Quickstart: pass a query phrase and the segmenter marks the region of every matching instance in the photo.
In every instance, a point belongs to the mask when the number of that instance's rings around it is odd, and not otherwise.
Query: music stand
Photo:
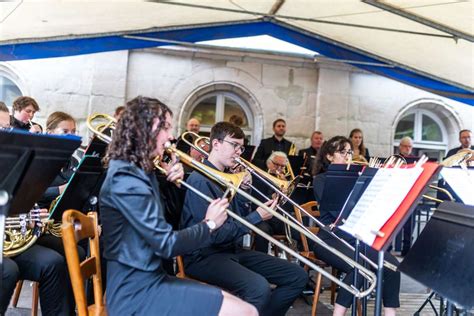
[[[414,244],[412,248],[399,267],[402,272],[435,291],[448,300],[448,313],[450,304],[454,303],[467,309],[474,308],[474,293],[471,288],[474,281],[474,270],[471,265],[474,260],[474,206],[451,202],[443,202],[439,206]]]
[[[251,161],[253,158],[254,153],[256,148],[256,146],[250,145],[244,145],[245,150],[244,151],[241,155],[242,158],[248,161]]]
[[[49,216],[56,221],[61,221],[63,212],[69,209],[77,209],[85,213],[89,210],[88,205],[94,206],[97,204],[99,192],[105,175],[103,165],[102,167],[101,158],[93,156],[84,156],[78,166],[76,171],[72,176],[67,185],[65,190],[60,196],[57,202],[54,206]]]
[[[0,171],[0,216],[0,235],[3,239],[0,243],[0,276],[3,272],[3,242],[5,219],[8,215],[15,215],[28,212],[41,197],[43,193],[69,159],[75,149],[79,147],[81,140],[78,136],[61,136],[34,134],[17,130],[5,132],[0,131]],[[2,288],[2,278],[0,277],[0,288]]]
[[[101,140],[96,136],[94,136],[91,140],[86,149],[83,156],[87,156],[104,157],[108,146],[108,144]]]

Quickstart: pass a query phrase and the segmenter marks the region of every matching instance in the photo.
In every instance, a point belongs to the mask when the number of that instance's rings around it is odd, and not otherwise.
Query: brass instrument
[[[317,237],[308,234],[308,232],[292,222],[287,220],[280,214],[256,199],[246,192],[238,187],[245,176],[245,173],[233,174],[229,174],[218,171],[203,164],[195,160],[188,155],[178,150],[169,143],[165,145],[167,153],[177,156],[180,161],[197,170],[207,177],[225,188],[225,197],[229,192],[232,196],[238,193],[284,222],[287,221],[290,226],[304,234],[339,257],[351,266],[358,269],[359,273],[367,280],[369,285],[367,289],[363,291],[358,290],[352,286],[346,284],[339,279],[290,248],[239,216],[231,210],[227,209],[227,214],[234,219],[288,253],[337,284],[359,298],[369,295],[374,289],[376,285],[376,277],[374,273],[337,250],[329,246]],[[184,186],[208,202],[212,202],[212,199],[188,184],[184,181],[178,179],[176,183]],[[165,175],[167,171],[160,166],[161,157],[156,157],[153,161],[156,168]]]
[[[474,150],[467,149],[463,149],[461,150],[460,150],[455,154],[443,160],[440,164],[445,167],[462,166],[460,167],[466,166],[469,162],[474,156]]]
[[[109,135],[103,132],[107,130],[112,133],[116,126],[117,120],[111,116],[106,114],[97,113],[87,117],[86,124],[89,130],[101,140],[106,143],[110,143],[112,139],[112,134]]]
[[[321,228],[328,228],[310,213],[295,202],[289,197],[295,187],[295,181],[290,181],[282,180],[269,174],[241,157],[235,159],[236,163],[243,166],[251,175],[255,176],[268,185],[280,196],[282,201],[287,202],[298,209],[312,220],[315,224]],[[299,221],[286,211],[279,205],[277,205],[277,209],[289,219],[283,222],[291,222],[307,232],[306,233],[311,235],[310,240],[320,239],[309,229],[300,223]],[[336,235],[332,230],[328,229],[327,232],[340,241],[354,252],[354,247],[345,240]],[[360,254],[361,258],[365,260],[370,265],[375,268],[378,268],[377,264],[364,255]],[[195,144],[187,142],[187,143],[208,157],[209,153],[208,153],[195,145]],[[398,268],[387,261],[384,261],[384,266],[394,271]],[[259,191],[254,187],[251,188],[268,201],[269,199],[266,195]],[[206,137],[198,136],[195,140],[195,142]]]

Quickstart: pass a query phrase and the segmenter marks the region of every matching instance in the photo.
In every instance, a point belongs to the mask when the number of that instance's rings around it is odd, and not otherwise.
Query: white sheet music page
[[[368,186],[345,222],[339,228],[358,238],[367,244],[372,245],[376,237],[376,234],[395,212],[414,184],[423,171],[422,167],[413,167],[411,168],[385,168],[379,169]]]
[[[458,168],[453,168],[443,167],[441,171],[441,175],[443,178],[449,185],[462,201],[465,204],[470,205],[474,205],[474,170],[472,169],[465,170]]]

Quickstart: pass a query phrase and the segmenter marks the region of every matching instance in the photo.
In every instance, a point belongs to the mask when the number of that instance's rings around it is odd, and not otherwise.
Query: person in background
[[[10,124],[10,119],[9,110],[5,103],[0,101],[0,130],[4,129],[8,129],[12,126]]]
[[[196,118],[190,118],[186,124],[186,131],[192,132],[198,134],[200,130],[200,121]],[[182,138],[182,136],[179,136],[176,142],[176,148],[181,151],[188,154],[191,154],[191,146],[186,143]],[[186,140],[191,143],[193,143],[194,139],[191,135],[186,135]]]
[[[405,136],[400,140],[399,147],[399,154],[403,157],[411,157],[412,155],[413,145],[413,141],[409,136]]]
[[[335,136],[329,140],[323,145],[316,158],[314,167],[315,175],[313,183],[314,195],[315,200],[321,205],[326,179],[326,172],[330,164],[347,164],[350,160],[352,153],[352,141],[343,136]],[[399,271],[395,272],[384,267],[383,276],[383,292],[384,315],[389,316],[394,316],[396,313],[396,308],[400,307],[399,297],[401,276]],[[354,269],[344,261],[324,247],[309,240],[312,249],[319,259],[336,268],[340,271],[347,273],[343,280],[347,284],[352,284]],[[334,307],[333,316],[343,316],[351,305],[353,297],[351,293],[341,288],[338,293]],[[354,258],[354,252],[341,242],[332,236],[326,230],[319,230],[317,236],[331,247],[336,249],[343,253],[350,258]],[[320,209],[320,221],[327,227],[333,226],[339,214],[339,210]],[[355,238],[341,230],[336,225],[333,230],[335,234],[344,239],[354,247],[355,242]],[[373,261],[377,261],[378,253],[368,245],[366,255]],[[387,252],[384,259],[398,267],[398,263],[397,259]],[[357,288],[361,287],[363,282],[363,278],[359,276],[358,281]]]
[[[356,161],[368,162],[370,158],[369,150],[365,147],[364,143],[362,130],[358,128],[354,128],[350,133],[349,137],[351,141],[353,150],[353,155],[352,159]]]
[[[324,142],[324,137],[322,132],[320,131],[314,131],[311,136],[311,144],[308,148],[302,149],[298,152],[298,155],[303,157],[304,161],[303,168],[307,168],[305,173],[313,174],[312,173],[311,169],[314,164],[314,160],[316,157],[317,153],[323,144]]]
[[[254,164],[261,168],[265,168],[266,161],[273,151],[279,151],[283,152],[288,155],[291,149],[294,144],[284,138],[286,131],[286,120],[279,118],[273,122],[273,129],[274,135],[271,137],[262,140],[257,150],[253,159]]]
[[[463,149],[467,149],[474,150],[474,146],[473,146],[471,141],[472,139],[472,133],[469,129],[464,129],[459,132],[459,138],[460,146],[449,150],[445,158],[447,158],[455,154],[459,151]]]
[[[39,124],[32,122],[36,112],[40,111],[39,106],[35,99],[27,96],[22,96],[15,99],[12,107],[13,115],[11,121],[11,126],[14,128],[28,131],[34,133],[42,133],[43,131],[42,127]]]
[[[120,119],[121,116],[125,108],[125,106],[119,106],[115,109],[114,113],[114,117],[116,120]]]

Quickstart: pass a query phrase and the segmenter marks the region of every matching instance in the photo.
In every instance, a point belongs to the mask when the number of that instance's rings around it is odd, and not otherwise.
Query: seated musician
[[[11,122],[12,127],[18,129],[25,130],[34,133],[42,133],[43,131],[42,127],[38,124],[33,122],[32,121],[36,112],[40,110],[39,106],[35,99],[27,96],[22,96],[15,99],[12,106],[13,112],[13,116]]]
[[[0,101],[0,130],[6,129],[10,129],[11,125],[10,124],[10,119],[8,107],[4,104],[6,103]]]
[[[74,306],[74,299],[71,291],[65,291],[70,287],[67,266],[64,256],[52,249],[37,244],[34,245],[17,255],[8,258],[4,257],[2,278],[3,282],[3,286],[0,290],[0,315],[4,315],[11,299],[17,280],[27,280],[39,282],[39,294],[41,311],[42,315],[75,315]],[[47,217],[49,212],[45,209],[39,211],[42,217]]]
[[[204,220],[181,231],[173,231],[171,225],[166,222],[164,215],[164,207],[159,185],[155,176],[153,159],[164,154],[164,144],[172,140],[172,112],[167,106],[156,99],[140,96],[128,102],[114,132],[105,161],[108,166],[108,171],[100,192],[100,207],[103,226],[104,256],[107,260],[107,308],[110,315],[256,315],[255,308],[236,297],[219,289],[193,281],[180,279],[167,275],[162,266],[162,259],[193,251],[210,243],[211,230],[220,227],[226,219],[225,209],[228,204],[227,199],[216,199],[206,208]],[[183,169],[173,156],[171,163],[162,162],[162,166],[167,172],[168,181],[173,182],[183,178]]]
[[[274,151],[267,160],[266,162],[268,173],[280,179],[286,180],[284,174],[288,159],[284,152]],[[283,221],[273,217],[271,219],[261,222],[256,226],[270,235],[285,235],[285,227]],[[259,179],[257,177],[254,181],[254,185],[257,190],[269,197],[273,195],[275,191]],[[254,239],[255,249],[256,250],[267,254],[269,242],[264,238],[257,234]],[[262,200],[260,195],[255,193],[256,189],[251,193],[260,200]]]
[[[287,261],[256,251],[242,249],[242,236],[250,232],[244,225],[229,217],[222,227],[214,229],[211,235],[210,244],[205,248],[188,253],[184,258],[187,273],[192,277],[223,288],[238,296],[257,307],[260,315],[284,315],[306,285],[308,277],[305,271],[298,266]],[[219,171],[223,172],[235,166],[235,158],[239,157],[243,151],[244,133],[240,128],[229,122],[220,122],[212,127],[210,136],[211,148],[210,155],[204,164]],[[194,193],[188,190],[187,192],[181,220],[182,227],[191,227],[205,220],[206,203]],[[261,207],[254,211],[249,210],[250,204],[237,194],[231,202],[230,209],[254,225],[271,218],[273,216]],[[206,195],[216,199],[224,194],[224,189],[199,173],[195,170],[189,177],[187,182]],[[270,200],[267,205],[274,208],[277,200]],[[272,290],[270,284],[274,284],[277,287]]]
[[[323,198],[324,187],[326,179],[326,172],[330,164],[347,164],[352,154],[351,141],[345,137],[341,136],[337,136],[332,138],[324,144],[317,156],[314,167],[315,175],[313,183],[315,198],[319,203]],[[396,310],[399,306],[400,276],[400,272],[395,272],[384,267],[383,293],[384,314],[387,316],[396,315]],[[343,281],[347,284],[352,284],[353,278],[353,268],[325,248],[317,244],[311,243],[311,247],[317,257],[341,271],[347,273]],[[352,294],[343,289],[340,289],[336,302],[333,315],[344,315],[346,311],[352,304]],[[330,246],[342,252],[350,258],[354,257],[353,251],[323,230],[319,230],[318,236]],[[327,226],[332,225],[335,221],[339,214],[339,210],[330,210],[320,209],[320,219],[323,224]],[[351,236],[340,230],[336,227],[334,232],[354,246],[356,240]],[[377,262],[378,253],[367,245],[367,255],[372,261]],[[384,258],[394,265],[398,265],[398,261],[391,255],[387,253]],[[363,279],[359,276],[358,281],[357,288],[361,287]]]
[[[353,150],[353,155],[352,159],[355,161],[359,162],[366,163],[370,160],[370,156],[368,148],[364,145],[364,139],[363,134],[361,129],[357,128],[356,128],[352,130],[351,131],[349,137],[351,141],[352,146]]]

